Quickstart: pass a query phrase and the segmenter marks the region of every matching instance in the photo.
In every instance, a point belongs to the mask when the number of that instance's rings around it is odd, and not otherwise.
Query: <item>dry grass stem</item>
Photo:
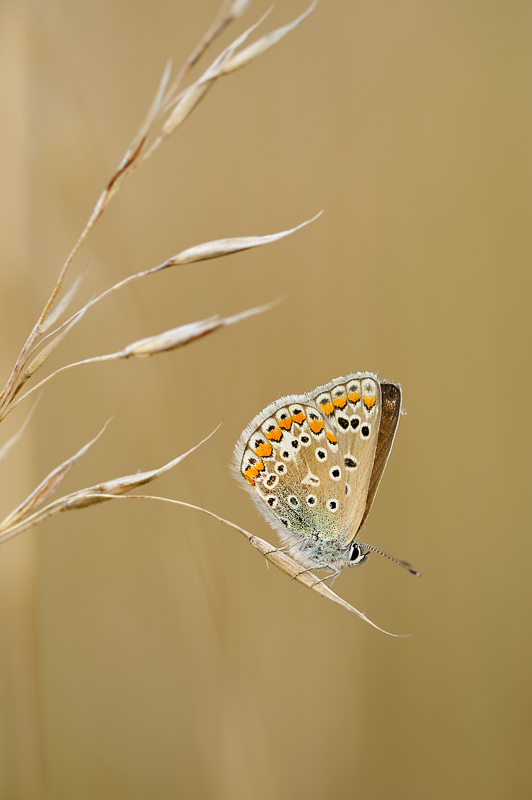
[[[214,22],[186,61],[175,79],[176,86],[180,84],[183,79],[188,72],[198,61],[209,46],[225,29],[231,22],[243,15],[252,1],[250,0],[225,0],[222,5]]]
[[[77,277],[63,297],[56,303],[40,326],[39,333],[41,336],[47,330],[54,325],[59,318],[63,316],[70,304],[87,272],[88,267],[85,267],[81,273]]]
[[[40,507],[56,490],[73,465],[97,440],[102,435],[106,425],[98,435],[80,449],[77,453],[51,472],[27,498],[10,514],[0,524],[0,543],[7,541],[25,530],[38,524],[48,518],[64,511],[84,508],[128,492],[152,481],[170,470],[198,448],[216,432],[217,428],[203,440],[188,451],[175,458],[158,469],[117,478],[82,489],[64,496],[41,508]]]
[[[250,543],[265,556],[267,560],[291,578],[324,597],[340,605],[347,610],[353,613],[378,630],[388,635],[398,638],[407,636],[410,634],[393,634],[381,628],[373,622],[365,615],[338,595],[313,573],[307,570],[302,571],[302,566],[281,549],[274,547],[269,543],[232,522],[204,508],[186,502],[158,496],[146,495],[133,495],[118,497],[114,495],[108,495],[106,499],[141,500],[155,500],[169,503],[197,510],[219,521],[243,534]],[[101,500],[101,495],[97,494],[94,499]]]
[[[221,328],[234,324],[255,315],[265,312],[275,306],[278,301],[274,301],[265,305],[252,308],[228,317],[222,318],[217,315],[207,319],[183,325],[159,334],[139,340],[128,345],[122,350],[112,353],[89,358],[63,366],[46,377],[12,404],[7,411],[6,415],[16,408],[20,403],[34,392],[41,389],[49,381],[58,375],[73,368],[89,364],[127,359],[133,357],[145,357],[172,350],[190,343]]]
[[[0,523],[0,534],[5,530],[12,528],[22,521],[29,518],[33,511],[37,508],[49,497],[53,494],[66,476],[75,462],[86,453],[89,448],[94,444],[104,431],[106,426],[97,434],[97,436],[83,446],[80,450],[49,473],[30,495]]]
[[[21,351],[6,385],[0,394],[0,421],[22,401],[58,374],[84,364],[148,356],[178,348],[219,329],[270,309],[275,303],[249,309],[227,317],[214,316],[178,327],[134,342],[119,351],[78,361],[59,368],[21,396],[16,397],[26,382],[42,367],[72,329],[92,306],[130,283],[174,266],[184,266],[272,243],[295,232],[316,219],[319,215],[293,228],[270,235],[227,238],[207,242],[186,249],[157,266],[127,277],[92,299],[54,330],[46,334],[65,313],[84,275],[78,277],[62,299],[58,300],[68,268],[88,235],[127,176],[145,162],[165,140],[175,132],[218,79],[242,68],[267,51],[301,23],[315,9],[316,1],[294,21],[271,32],[244,48],[244,44],[269,13],[239,36],[215,58],[199,78],[181,91],[180,86],[189,72],[230,23],[244,12],[250,0],[225,0],[214,22],[171,82],[171,63],[167,64],[149,111],[116,170],[99,197],[83,230],[62,267],[52,293]],[[207,510],[178,500],[140,495],[125,495],[170,470],[196,449],[198,445],[158,469],[118,478],[76,491],[48,503],[72,467],[98,439],[102,432],[48,474],[29,496],[0,523],[0,544],[60,512],[84,508],[109,499],[155,499],[197,509],[237,530],[274,565],[293,579],[354,613],[377,629],[383,631],[364,615],[337,595],[310,571],[304,569],[286,553],[240,527]],[[29,416],[21,430],[0,449],[0,462],[23,433]]]
[[[24,399],[46,383],[52,377],[67,369],[82,364],[131,357],[135,352],[109,354],[70,364],[58,370],[36,385],[17,400],[14,400],[26,382],[44,363],[74,326],[91,307],[118,290],[135,281],[157,273],[168,268],[221,257],[275,242],[299,230],[317,219],[322,211],[312,218],[290,229],[273,234],[260,236],[238,237],[215,240],[191,247],[168,259],[161,264],[130,276],[115,284],[93,299],[55,330],[44,337],[27,353],[26,364],[47,339],[49,341],[30,362],[19,375],[18,381],[10,386],[10,391],[0,398],[0,423]],[[187,338],[186,326],[174,329],[176,344],[152,352],[173,349],[219,328],[242,320],[255,313],[271,308],[273,304],[268,304],[258,309],[251,309],[226,319],[213,318],[196,323],[192,323],[191,336]],[[64,312],[83,276],[80,276],[60,305]],[[214,319],[218,322],[207,329],[206,323],[213,322]],[[59,315],[54,311],[55,321]],[[173,331],[168,331],[165,335],[171,335]]]
[[[233,2],[224,2],[212,26],[188,59],[169,88],[171,65],[167,64],[152,104],[147,115],[117,168],[99,198],[83,230],[61,270],[53,290],[37,322],[21,350],[7,384],[0,394],[0,421],[25,382],[45,361],[54,348],[50,347],[46,352],[45,356],[32,361],[32,370],[28,373],[27,366],[29,357],[43,333],[58,317],[64,310],[65,304],[52,312],[68,269],[84,241],[127,176],[140,165],[182,124],[205,93],[217,79],[249,63],[272,46],[293,29],[313,10],[314,4],[295,21],[267,35],[235,56],[237,51],[264,18],[242,34],[217,57],[200,77],[184,90],[178,93],[178,87],[189,71],[229,24],[243,13],[248,4],[245,0],[233,0]],[[164,266],[171,266],[171,258]]]
[[[144,357],[175,349],[198,339],[221,328],[234,324],[248,318],[262,313],[272,308],[277,303],[273,302],[259,307],[255,307],[228,317],[222,318],[217,315],[207,319],[178,327],[155,336],[139,340],[126,347],[121,353],[116,354],[117,358]]]
[[[31,408],[19,430],[0,448],[0,466],[9,451],[20,439],[21,439],[38,404],[40,398],[38,397]]]

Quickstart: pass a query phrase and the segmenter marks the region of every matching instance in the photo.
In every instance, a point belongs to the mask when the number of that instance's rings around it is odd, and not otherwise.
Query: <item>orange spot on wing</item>
[[[337,444],[337,440],[336,438],[331,432],[327,431],[326,434],[326,436],[328,440],[331,444]]]
[[[272,445],[268,442],[263,442],[253,451],[260,457],[268,457],[272,454],[273,450]]]
[[[324,428],[324,423],[320,420],[311,420],[309,424],[311,429],[313,433],[318,434],[322,432]]]
[[[255,464],[250,464],[243,472],[244,476],[248,479],[252,479],[256,478],[259,473],[265,470],[264,465],[260,457]]]
[[[279,425],[287,430],[290,430],[292,424],[292,420],[290,416],[289,416],[284,419],[279,420]]]
[[[255,481],[251,478],[247,476],[246,475],[246,479],[251,486],[254,487],[255,485]]]
[[[300,412],[297,414],[292,415],[292,420],[301,425],[305,419],[305,414],[302,412]]]
[[[354,404],[355,404],[359,401],[361,397],[360,392],[349,393],[348,396],[349,400]]]
[[[347,399],[345,395],[343,396],[338,398],[334,398],[333,401],[334,406],[338,408],[343,409],[347,403]]]
[[[244,475],[249,482],[253,480],[253,484],[251,485],[254,485],[254,481],[253,479],[256,478],[259,473],[259,471],[256,467],[250,466],[252,467],[248,467],[244,472]]]
[[[364,405],[369,411],[375,405],[376,401],[376,396],[364,396]]]
[[[268,432],[267,433],[266,435],[269,440],[280,441],[280,440],[282,436],[282,432],[279,427],[273,430]]]
[[[320,405],[320,409],[328,416],[332,414],[334,409],[334,408],[332,404],[333,403],[327,402],[322,405]]]

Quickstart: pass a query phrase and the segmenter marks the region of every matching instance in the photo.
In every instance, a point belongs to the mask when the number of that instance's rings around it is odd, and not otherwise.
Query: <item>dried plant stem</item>
[[[38,371],[72,328],[80,321],[89,308],[130,283],[173,266],[180,266],[219,257],[277,241],[306,225],[310,220],[289,230],[267,236],[228,238],[204,243],[187,249],[152,268],[127,277],[91,300],[51,333],[43,335],[66,309],[79,284],[79,278],[61,301],[56,305],[68,269],[88,235],[127,176],[144,163],[166,139],[174,133],[218,79],[240,69],[264,53],[300,24],[314,10],[315,2],[298,18],[241,49],[251,34],[263,21],[267,14],[240,35],[214,59],[200,77],[183,90],[178,91],[184,78],[231,21],[240,16],[249,4],[249,0],[225,0],[215,20],[170,84],[171,64],[167,64],[149,111],[118,166],[100,195],[83,230],[63,265],[51,294],[37,322],[27,339],[4,389],[0,394],[0,421],[22,401],[61,373],[82,365],[152,355],[180,347],[221,328],[267,310],[272,304],[255,308],[224,318],[217,316],[184,325],[135,342],[118,351],[77,361],[59,368],[17,399],[18,394],[28,379]],[[60,484],[75,462],[93,444],[93,440],[49,474],[29,496],[0,523],[0,542],[4,542],[60,512],[80,508],[122,495],[152,480],[181,461],[187,454],[180,456],[161,468],[134,476],[127,476],[86,488],[43,505]],[[272,563],[295,580],[348,609],[378,629],[366,616],[340,598],[321,580],[302,567],[286,553],[209,511],[180,501],[153,497],[160,500],[197,509],[241,532]],[[147,499],[147,496],[128,496],[132,499]]]
[[[180,88],[192,69],[233,20],[241,16],[250,0],[224,0],[213,23],[171,81],[171,63],[167,64],[148,112],[119,164],[98,198],[83,229],[67,257],[40,315],[27,336],[28,323],[17,337],[25,342],[0,393],[0,422],[26,397],[57,374],[80,364],[146,355],[174,348],[265,309],[251,309],[227,318],[210,318],[135,342],[119,352],[84,360],[61,368],[25,394],[20,393],[27,381],[39,370],[91,306],[133,281],[170,267],[213,258],[275,241],[294,231],[287,231],[268,237],[250,237],[209,242],[186,250],[155,267],[129,277],[106,290],[49,333],[69,306],[83,276],[79,276],[68,291],[64,291],[65,278],[80,249],[126,178],[139,168],[186,119],[217,80],[246,65],[271,47],[304,19],[313,8],[289,25],[266,35],[250,46],[237,52],[262,20],[247,30],[222,52],[201,75],[184,90]],[[11,701],[14,746],[12,756],[15,795],[33,800],[43,800],[45,796],[44,762],[39,719],[37,649],[35,614],[33,606],[34,577],[32,554],[33,540],[28,536],[20,545],[3,551],[0,573],[6,618],[7,657],[11,667],[8,691]],[[99,503],[147,483],[179,463],[188,453],[183,454],[157,470],[107,481],[48,502],[74,464],[96,440],[92,440],[51,472],[0,524],[0,543],[58,513]],[[17,107],[8,106],[7,118],[17,120],[21,108],[26,116],[28,106],[27,80],[22,87],[15,80],[28,72],[29,39],[26,35],[26,47],[17,52],[17,61],[5,74],[10,76],[9,98],[16,98]],[[9,208],[19,210],[12,200],[26,183],[18,176],[10,182],[3,176]],[[22,435],[27,420],[22,429],[0,449],[0,462]],[[18,249],[28,239],[20,225],[7,225],[16,235]],[[23,39],[4,26],[1,40],[5,44],[9,34],[19,44]],[[11,152],[6,132],[11,131],[8,124],[2,136],[4,155]],[[17,146],[23,137],[15,126]],[[11,264],[10,250],[3,247]],[[7,47],[4,54],[10,54],[14,48]]]
[[[378,630],[393,637],[401,638],[410,634],[393,634],[379,627],[364,614],[348,603],[334,592],[320,579],[313,573],[308,570],[302,570],[301,565],[280,548],[273,547],[270,543],[251,533],[234,523],[204,508],[186,502],[159,496],[147,495],[106,495],[98,494],[97,499],[148,500],[155,500],[181,506],[199,511],[243,534],[250,543],[265,556],[267,560],[293,579],[310,589],[340,605],[360,618]]]
[[[115,496],[129,492],[156,479],[173,468],[210,438],[216,432],[217,428],[203,440],[189,450],[157,469],[125,476],[106,481],[93,486],[76,491],[53,501],[46,506],[42,505],[56,490],[74,464],[100,437],[105,430],[106,425],[97,436],[86,444],[76,453],[52,471],[24,501],[0,523],[0,545],[22,532],[61,512],[81,509]]]
[[[249,28],[217,56],[201,77],[181,92],[177,92],[179,85],[190,70],[231,21],[240,16],[247,7],[248,0],[225,1],[211,27],[186,61],[169,88],[171,65],[167,65],[155,96],[147,115],[117,168],[99,197],[83,230],[63,265],[51,294],[37,322],[27,338],[5,387],[0,394],[0,421],[4,412],[32,372],[26,369],[28,359],[45,329],[55,303],[62,288],[67,271],[86,238],[125,179],[129,175],[150,157],[155,151],[187,118],[211,86],[220,78],[241,68],[265,52],[301,23],[313,10],[315,1],[307,11],[291,23],[268,34],[238,53],[239,49],[264,18]],[[42,357],[34,366],[33,372],[40,368],[46,359]],[[171,259],[158,269],[178,262]]]
[[[108,354],[88,358],[64,366],[50,374],[8,407],[5,416],[12,411],[24,400],[34,392],[43,388],[46,383],[61,373],[76,367],[89,364],[127,359],[133,357],[146,357],[178,348],[198,339],[223,327],[237,323],[244,319],[263,312],[273,307],[277,303],[273,302],[260,307],[252,308],[229,317],[221,318],[216,315],[208,319],[184,325],[174,329],[129,344],[123,350]]]

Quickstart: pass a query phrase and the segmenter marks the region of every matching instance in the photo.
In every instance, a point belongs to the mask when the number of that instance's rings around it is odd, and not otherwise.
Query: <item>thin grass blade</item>
[[[42,334],[52,326],[62,315],[66,310],[70,304],[87,272],[87,266],[75,280],[70,288],[65,294],[58,304],[50,310],[45,319],[41,324],[38,331]]]
[[[243,67],[272,47],[294,29],[313,12],[317,4],[317,0],[315,0],[305,12],[292,22],[267,34],[234,56],[223,64],[220,68],[220,73],[225,75],[235,71]]]
[[[155,336],[139,340],[126,347],[121,353],[116,355],[123,358],[149,356],[175,349],[198,339],[223,327],[234,324],[250,317],[264,312],[272,308],[277,303],[270,303],[263,306],[252,308],[229,317],[221,318],[217,316],[180,326]]]
[[[275,242],[301,229],[316,220],[323,213],[320,212],[312,218],[290,229],[270,235],[226,238],[200,244],[187,249],[168,260],[162,267],[181,265],[207,260],[258,247]]]
[[[40,397],[36,399],[21,427],[0,449],[0,464],[2,463],[10,449],[21,439],[38,404]]]

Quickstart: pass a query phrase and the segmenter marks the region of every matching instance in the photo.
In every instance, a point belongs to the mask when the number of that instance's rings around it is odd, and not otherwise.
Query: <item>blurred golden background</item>
[[[214,238],[274,233],[325,210],[320,220],[280,243],[220,260],[167,271],[124,290],[90,311],[53,357],[50,367],[118,349],[139,338],[217,313],[228,314],[284,296],[277,308],[172,353],[145,360],[82,367],[48,383],[24,439],[0,468],[2,518],[54,467],[75,452],[113,416],[105,434],[68,476],[65,491],[159,465],[190,448],[223,422],[215,436],[149,491],[205,506],[273,542],[277,539],[227,470],[234,443],[251,418],[279,395],[309,391],[339,375],[365,369],[402,383],[406,410],[377,500],[363,534],[366,540],[413,562],[424,574],[418,581],[376,555],[360,570],[345,571],[333,588],[382,627],[410,638],[389,638],[270,567],[237,533],[190,510],[153,503],[110,503],[52,520],[0,548],[0,797],[4,800],[111,800],[347,798],[410,800],[532,798],[531,559],[526,408],[529,385],[530,166],[530,6],[523,2],[328,0],[271,52],[217,84],[177,134],[122,188],[74,264],[72,278],[89,263],[79,302],[128,275],[155,265],[185,248]],[[218,1],[3,0],[0,10],[0,255],[0,369],[3,383],[101,189],[113,172],[150,103],[168,56],[179,66],[215,18]],[[261,31],[285,24],[306,8],[301,0],[279,1]],[[218,51],[269,7],[257,0],[216,46]],[[20,427],[31,402],[3,424],[0,445]]]

